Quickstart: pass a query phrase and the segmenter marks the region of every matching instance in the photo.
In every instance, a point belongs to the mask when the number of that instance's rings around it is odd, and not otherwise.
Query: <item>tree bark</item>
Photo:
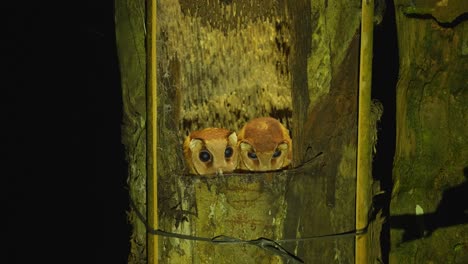
[[[157,39],[158,127],[158,194],[160,229],[170,232],[210,238],[220,234],[246,240],[262,237],[273,239],[304,237],[354,230],[355,212],[356,148],[360,10],[360,1],[311,1],[307,0],[257,1],[211,1],[159,0],[158,5]],[[246,121],[259,116],[271,116],[280,120],[291,132],[294,144],[293,170],[278,173],[231,175],[211,179],[187,176],[182,151],[182,141],[190,131],[207,127],[223,127],[234,130],[239,130]],[[152,120],[146,120],[145,107],[145,51],[144,2],[116,1],[116,21],[124,98],[123,141],[127,148],[130,192],[140,211],[145,213],[145,125]],[[284,259],[263,249],[249,245],[216,245],[176,238],[159,237],[160,263],[253,263],[285,263]],[[307,262],[329,262],[354,263],[354,237],[280,244],[286,249]],[[134,226],[129,263],[146,263],[144,227],[132,211],[129,216]]]
[[[146,59],[145,36],[145,0],[134,1],[118,0],[115,5],[116,40],[119,60],[122,89],[123,108],[122,127],[122,141],[125,147],[129,171],[127,180],[130,196],[139,211],[145,215],[146,209],[146,124]],[[128,218],[133,227],[132,233],[130,239],[131,243],[130,254],[128,258],[128,263],[146,263],[146,230],[144,225],[137,217],[134,210],[130,210]]]
[[[468,85],[468,24],[464,15],[468,7],[465,1],[421,1],[411,4],[407,1],[395,1],[400,64],[400,72],[397,87],[397,136],[393,175],[394,185],[390,210],[391,240],[390,263],[466,263],[468,259],[466,247],[468,234],[466,211],[468,202],[467,196],[466,177],[468,150],[466,137],[468,130],[466,119],[468,95],[467,91]]]

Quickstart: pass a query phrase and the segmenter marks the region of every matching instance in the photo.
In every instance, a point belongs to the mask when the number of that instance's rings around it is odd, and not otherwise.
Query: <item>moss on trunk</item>
[[[425,262],[442,263],[465,263],[468,258],[466,249],[468,233],[468,226],[457,225],[454,213],[458,209],[462,211],[467,201],[465,195],[444,205],[446,196],[453,189],[467,181],[464,175],[468,153],[466,136],[468,132],[466,120],[468,91],[468,58],[466,53],[467,21],[453,23],[449,25],[440,23],[431,16],[410,16],[405,13],[404,1],[395,1],[399,48],[400,52],[400,77],[397,88],[397,145],[394,164],[394,187],[391,204],[391,248],[390,259],[391,263],[421,263]],[[455,5],[462,1],[452,1],[448,4]],[[453,207],[455,211],[443,207]],[[446,212],[438,216],[438,212]],[[433,10],[440,10],[434,6]]]

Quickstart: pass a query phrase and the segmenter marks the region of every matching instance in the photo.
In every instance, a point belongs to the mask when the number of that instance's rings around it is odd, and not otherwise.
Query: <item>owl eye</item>
[[[274,158],[276,158],[280,156],[281,154],[281,150],[278,150],[278,149],[274,152],[273,157]]]
[[[225,158],[229,158],[232,157],[233,153],[233,151],[232,147],[228,146],[225,150]]]
[[[208,151],[204,150],[202,150],[199,154],[199,159],[203,162],[207,162],[211,160],[211,155]]]
[[[250,159],[257,159],[257,156],[255,152],[248,152],[248,154],[247,154]]]

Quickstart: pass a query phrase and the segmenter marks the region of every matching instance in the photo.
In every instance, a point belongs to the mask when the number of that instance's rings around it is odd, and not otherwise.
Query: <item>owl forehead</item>
[[[219,154],[224,153],[225,150],[227,145],[228,145],[228,141],[224,139],[214,139],[214,140],[207,141],[209,142],[204,141],[204,148],[208,150],[214,154]],[[223,156],[224,158],[224,155]]]
[[[199,139],[203,141],[211,140],[216,139],[222,139],[227,140],[228,136],[232,133],[228,130],[223,128],[207,128],[205,129],[191,132],[190,137],[190,138],[195,139]]]
[[[273,151],[277,146],[279,144],[283,142],[285,138],[281,124],[276,119],[270,118],[258,118],[260,119],[255,119],[248,123],[244,128],[244,141],[245,141],[254,146],[256,151]]]
[[[202,130],[194,131],[190,134],[191,139],[198,141],[198,150],[203,149],[207,149],[213,154],[214,158],[218,156],[224,157],[224,152],[227,145],[230,145],[230,135],[234,133],[224,128],[207,128]]]

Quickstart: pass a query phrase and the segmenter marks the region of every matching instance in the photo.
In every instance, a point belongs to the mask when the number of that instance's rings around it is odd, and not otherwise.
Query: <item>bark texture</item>
[[[307,0],[249,1],[211,1],[159,0],[157,4],[157,30],[158,136],[158,193],[160,228],[166,231],[209,238],[220,235],[243,239],[254,239],[264,237],[272,239],[291,238],[337,233],[354,229],[355,214],[356,146],[360,8],[360,1],[311,1]],[[291,132],[294,143],[294,170],[277,173],[232,175],[210,179],[188,176],[182,153],[182,141],[189,131],[206,127],[223,127],[238,131],[246,121],[259,116],[271,116],[280,120]],[[130,194],[140,211],[145,213],[145,127],[147,123],[145,111],[146,56],[145,45],[145,1],[116,0],[116,25],[124,104],[123,139],[127,149]],[[177,238],[160,237],[160,263],[286,263],[286,260],[266,250],[250,245],[217,245]],[[302,242],[282,243],[283,247],[307,262],[354,263],[354,237]],[[133,224],[132,245],[129,263],[146,263],[146,233],[140,221],[130,212],[129,217]],[[309,161],[321,152],[321,156]]]
[[[466,18],[467,1],[416,1],[410,4],[401,0],[395,2],[400,64],[400,71],[397,89],[397,136],[393,176],[394,185],[391,203],[391,240],[390,263],[466,263],[468,259],[467,249],[468,241],[468,219],[466,213],[468,201],[467,190],[467,159],[468,155],[467,140],[468,128],[466,116],[468,108],[468,22]]]
[[[160,89],[160,132],[161,144],[159,173],[160,181],[161,226],[168,231],[207,237],[223,235],[244,239],[263,237],[274,239],[300,237],[340,232],[354,229],[354,205],[355,185],[357,93],[360,10],[360,1],[336,1],[328,5],[328,1],[187,1],[161,0],[158,7],[158,55],[158,82]],[[297,171],[265,175],[242,175],[210,180],[186,178],[181,151],[181,141],[189,131],[212,126],[219,126],[238,131],[249,119],[261,116],[272,116],[281,120],[292,132],[294,144],[294,166],[298,167],[321,151],[322,156]],[[249,245],[215,245],[178,239],[162,238],[161,262],[167,263],[187,262],[200,263],[222,260],[227,263],[281,263],[282,259],[263,250]],[[314,242],[284,243],[284,247],[308,262],[321,261],[335,261],[339,263],[354,263],[354,238],[349,238]]]
[[[115,9],[116,37],[122,87],[123,110],[122,127],[122,141],[125,146],[126,152],[126,158],[129,168],[127,181],[131,198],[139,210],[145,215],[146,211],[146,111],[146,61],[145,34],[145,0],[139,0],[137,1],[115,0]],[[133,228],[130,239],[131,243],[130,254],[128,259],[128,263],[146,263],[146,230],[144,225],[137,217],[133,209],[128,216]]]

